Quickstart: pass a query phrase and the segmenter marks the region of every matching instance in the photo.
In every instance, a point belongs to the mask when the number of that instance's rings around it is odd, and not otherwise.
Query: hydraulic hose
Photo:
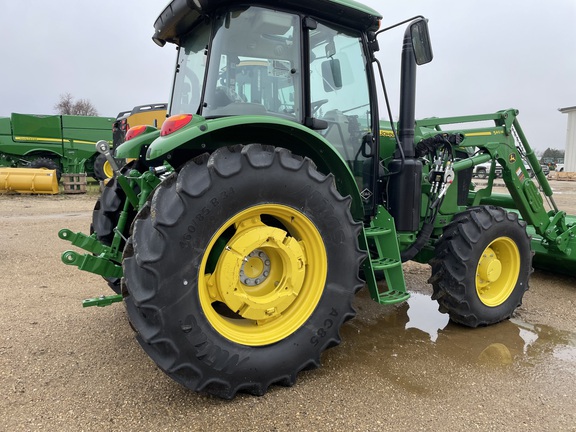
[[[401,252],[401,261],[404,262],[411,260],[418,254],[430,238],[434,228],[433,222],[424,223],[414,243],[410,247],[405,250]]]

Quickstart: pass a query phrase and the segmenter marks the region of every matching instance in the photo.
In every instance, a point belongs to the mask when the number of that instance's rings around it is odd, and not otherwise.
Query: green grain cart
[[[399,121],[380,126],[378,83],[385,87],[377,57],[381,15],[377,11],[350,0],[263,0],[252,2],[225,0],[173,0],[157,19],[153,39],[159,45],[174,43],[179,51],[168,117],[160,130],[149,126],[130,130],[115,156],[136,159],[117,173],[96,204],[91,236],[62,229],[60,236],[88,253],[64,252],[63,262],[102,275],[118,294],[85,301],[86,306],[123,301],[139,344],[164,372],[187,388],[231,399],[239,391],[262,396],[272,384],[293,385],[300,370],[319,367],[321,352],[340,343],[339,328],[356,313],[351,305],[356,292],[366,284],[374,300],[385,305],[408,300],[401,262],[411,260],[430,264],[433,297],[454,322],[473,327],[493,324],[509,318],[521,303],[534,265],[574,275],[576,219],[557,209],[551,189],[512,109],[486,115],[415,121],[416,67],[433,60],[426,21],[421,16],[397,25],[408,23],[403,43]],[[471,181],[474,166],[491,162],[487,185],[476,189]],[[499,196],[491,193],[497,165],[511,195]],[[465,124],[480,121],[489,122],[485,128],[473,128]],[[113,162],[105,142],[98,149]],[[525,164],[531,167],[535,177],[530,179]]]

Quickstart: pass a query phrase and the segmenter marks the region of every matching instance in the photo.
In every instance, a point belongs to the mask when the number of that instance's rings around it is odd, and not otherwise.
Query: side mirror
[[[420,19],[410,24],[410,32],[412,43],[416,64],[421,65],[431,62],[433,58],[433,55],[427,23],[426,19]]]
[[[340,61],[337,59],[329,59],[331,60],[324,61],[321,65],[324,88],[324,92],[331,92],[342,88],[342,75]]]

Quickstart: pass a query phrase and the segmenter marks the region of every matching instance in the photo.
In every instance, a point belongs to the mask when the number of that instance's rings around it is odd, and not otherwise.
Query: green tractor
[[[272,384],[292,386],[301,370],[319,367],[321,352],[340,343],[339,328],[354,315],[353,296],[366,284],[374,301],[387,305],[408,300],[401,262],[411,260],[431,264],[434,298],[454,322],[473,327],[492,324],[509,318],[521,303],[534,264],[574,275],[576,219],[556,209],[550,188],[512,110],[487,115],[415,121],[416,67],[432,60],[426,19],[419,17],[394,26],[407,24],[403,45],[401,94],[399,122],[380,122],[377,85],[384,82],[377,57],[381,18],[377,11],[350,0],[283,1],[173,0],[157,19],[153,39],[159,46],[173,42],[179,49],[168,117],[160,129],[149,126],[131,128],[115,157],[135,159],[116,173],[95,206],[91,236],[62,229],[59,235],[88,253],[64,252],[63,262],[103,276],[118,294],[85,300],[85,307],[123,301],[141,347],[167,375],[188,388],[230,399],[240,391],[262,396]],[[471,180],[474,166],[487,162],[492,163],[486,187],[475,189]],[[511,195],[498,196],[491,192],[497,165]],[[489,120],[486,128],[449,129],[445,126]],[[105,141],[98,148],[115,165]],[[537,181],[552,208],[546,211]],[[531,180],[524,163],[532,167],[535,177]]]

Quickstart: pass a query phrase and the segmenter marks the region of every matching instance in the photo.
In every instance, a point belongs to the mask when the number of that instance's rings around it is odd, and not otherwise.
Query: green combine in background
[[[29,168],[55,170],[58,180],[62,174],[73,174],[84,173],[98,180],[103,180],[113,177],[113,172],[106,158],[95,150],[95,143],[101,139],[112,144],[112,126],[114,119],[105,117],[61,115],[33,115],[13,113],[10,117],[0,118],[0,177],[8,179],[1,189],[10,190],[15,188],[10,184],[13,171],[5,169],[20,168]],[[31,182],[35,174],[31,171],[21,171],[20,179],[27,177]]]

